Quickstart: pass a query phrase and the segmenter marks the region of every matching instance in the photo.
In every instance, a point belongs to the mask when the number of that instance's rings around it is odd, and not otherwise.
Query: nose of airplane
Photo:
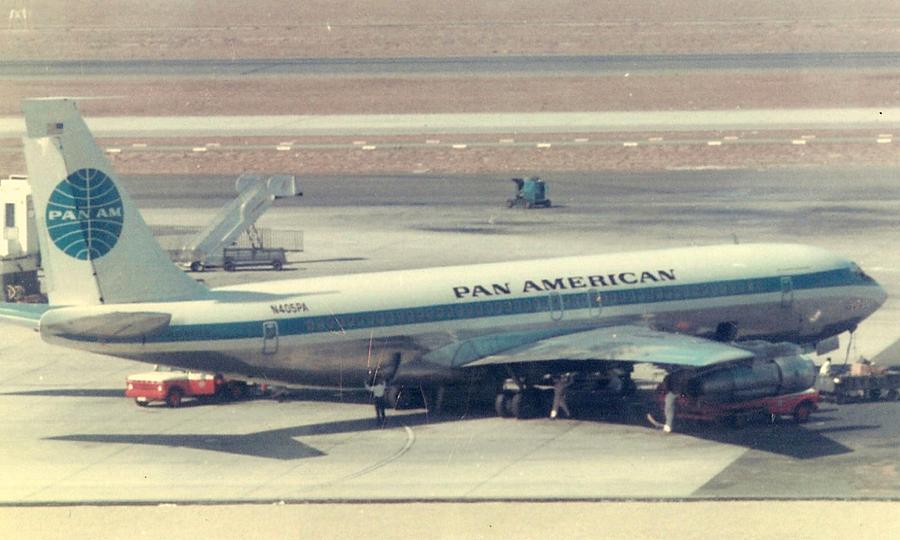
[[[887,301],[888,295],[884,288],[876,280],[874,290],[872,293],[872,300],[875,304],[875,309],[879,308]]]

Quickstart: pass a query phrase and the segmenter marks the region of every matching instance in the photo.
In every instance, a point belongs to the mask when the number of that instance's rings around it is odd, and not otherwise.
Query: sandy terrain
[[[324,114],[375,114],[398,113],[585,111],[616,110],[675,110],[830,107],[890,107],[900,105],[900,73],[882,72],[809,71],[803,72],[762,71],[758,72],[644,74],[552,77],[508,76],[323,77],[294,76],[214,79],[174,78],[70,80],[13,80],[0,83],[0,116],[17,116],[22,98],[37,96],[127,96],[141,99],[113,99],[83,102],[80,108],[88,115],[100,116],[113,115]]]
[[[354,2],[350,0],[284,2],[273,0],[247,2],[227,1],[211,3],[92,0],[74,3],[60,0],[6,0],[3,7],[27,4],[33,30],[0,30],[0,57],[6,60],[81,58],[217,58],[433,56],[501,54],[597,54],[679,52],[816,51],[884,51],[900,49],[900,3],[875,0],[844,2],[837,0],[780,2],[775,0],[725,4],[711,0],[627,2],[538,1],[444,2],[440,0]]]

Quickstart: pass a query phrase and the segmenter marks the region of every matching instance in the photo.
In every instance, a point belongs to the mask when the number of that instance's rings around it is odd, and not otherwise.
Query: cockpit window
[[[864,282],[869,282],[873,281],[871,277],[866,274],[856,263],[851,263],[850,268],[850,272]]]

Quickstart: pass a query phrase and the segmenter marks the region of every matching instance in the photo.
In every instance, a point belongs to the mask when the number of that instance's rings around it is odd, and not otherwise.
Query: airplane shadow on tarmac
[[[188,448],[280,460],[292,460],[325,456],[324,452],[296,440],[299,437],[398,428],[404,426],[412,427],[446,421],[461,421],[458,417],[438,417],[421,412],[390,416],[383,425],[370,418],[338,421],[296,426],[285,428],[238,435],[224,434],[174,435],[140,434],[119,435],[115,434],[78,434],[50,437],[44,440],[142,445]]]
[[[325,456],[324,452],[296,440],[302,437],[430,425],[440,423],[478,420],[491,417],[495,414],[486,406],[473,407],[463,410],[459,407],[441,415],[420,411],[389,411],[386,423],[380,424],[373,417],[308,424],[244,434],[76,434],[51,437],[46,440],[141,445],[188,448],[280,460],[293,460]],[[723,444],[727,444],[801,460],[851,453],[852,449],[827,437],[827,433],[860,430],[877,430],[879,425],[848,425],[828,427],[829,416],[813,416],[816,428],[800,427],[789,420],[773,423],[762,420],[739,429],[714,424],[681,422],[675,426],[680,434]],[[641,399],[615,406],[586,408],[573,403],[576,421],[610,423],[652,429],[646,421],[647,403]],[[339,393],[334,390],[305,389],[292,392],[287,398],[293,400],[363,404],[369,402],[367,393],[350,391]],[[550,420],[538,418],[519,422],[544,422]]]

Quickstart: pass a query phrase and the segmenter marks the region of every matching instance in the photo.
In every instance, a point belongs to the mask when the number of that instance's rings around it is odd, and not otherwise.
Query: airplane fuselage
[[[397,381],[453,380],[468,360],[515,345],[507,340],[473,338],[514,334],[541,338],[615,324],[641,324],[660,330],[727,339],[766,339],[811,343],[852,329],[884,302],[884,290],[850,261],[818,248],[785,244],[752,244],[686,248],[511,262],[270,282],[213,289],[206,298],[187,301],[98,305],[55,309],[47,314],[48,320],[63,321],[107,313],[150,312],[171,314],[171,323],[156,335],[107,339],[44,334],[46,341],[117,356],[186,368],[292,383],[361,386],[369,369],[399,361]]]

